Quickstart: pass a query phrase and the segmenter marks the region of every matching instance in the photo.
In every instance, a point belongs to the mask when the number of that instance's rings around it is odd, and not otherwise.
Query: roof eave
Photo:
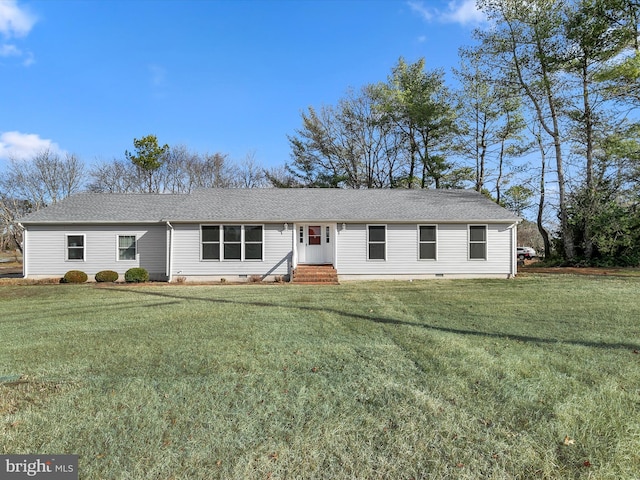
[[[503,224],[512,224],[521,222],[520,218],[459,219],[440,219],[434,218],[412,219],[386,219],[364,218],[360,219],[352,218],[337,218],[325,219],[311,218],[289,219],[285,218],[279,219],[262,219],[258,218],[232,219],[224,219],[209,218],[205,219],[171,219],[163,220],[163,223],[169,222],[175,224],[187,224],[218,223],[245,223],[249,222],[254,223],[376,223],[395,224],[418,223],[435,223],[458,224],[480,223]]]
[[[58,220],[54,221],[39,221],[22,221],[21,223],[26,226],[33,225],[136,225],[145,224],[154,225],[167,223],[163,220],[145,220],[133,221],[129,220],[123,221],[89,220],[73,221],[62,221]]]

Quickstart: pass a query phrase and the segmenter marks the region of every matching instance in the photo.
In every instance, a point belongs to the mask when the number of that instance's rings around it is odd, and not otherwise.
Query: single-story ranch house
[[[239,281],[251,279],[296,279],[296,273],[306,265],[327,265],[336,273],[339,280],[375,279],[420,279],[446,277],[488,277],[509,278],[516,274],[516,231],[519,218],[475,191],[386,189],[365,190],[331,189],[201,189],[189,194],[125,194],[87,193],[77,194],[28,216],[20,222],[24,231],[24,277],[29,278],[62,277],[68,270],[82,270],[92,278],[100,270],[114,270],[122,276],[130,267],[144,267],[152,279],[168,281]]]

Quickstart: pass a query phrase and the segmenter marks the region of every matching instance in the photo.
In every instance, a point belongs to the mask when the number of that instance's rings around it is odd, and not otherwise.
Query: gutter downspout
[[[23,278],[27,278],[27,230],[22,223],[18,222],[17,225],[23,232],[22,248],[23,264]]]
[[[522,221],[519,220],[507,228],[511,231],[511,240],[510,238],[511,248],[510,271],[509,278],[515,278],[517,274],[517,258],[516,254],[517,236],[517,225]]]
[[[289,274],[289,282],[293,282],[293,270],[297,267],[298,259],[298,245],[297,243],[298,239],[297,234],[299,226],[294,222],[292,225],[292,254],[291,263],[288,274]]]
[[[166,274],[169,284],[172,280],[173,262],[174,229],[169,221],[166,221],[166,225],[169,230],[169,243],[167,251],[167,264],[166,262],[167,269]]]

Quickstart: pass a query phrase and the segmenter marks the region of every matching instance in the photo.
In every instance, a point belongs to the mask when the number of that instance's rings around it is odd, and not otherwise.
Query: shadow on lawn
[[[115,287],[103,287],[104,289],[119,292],[128,292],[179,300],[208,302],[212,303],[277,308],[289,308],[309,311],[328,312],[341,316],[384,324],[419,327],[429,330],[463,335],[512,340],[529,343],[548,344],[566,344],[607,349],[627,349],[635,351],[640,350],[640,344],[624,343],[614,343],[594,342],[579,340],[561,340],[529,336],[486,332],[470,330],[465,330],[419,323],[409,322],[401,320],[347,312],[330,308],[323,308],[307,306],[295,306],[274,303],[253,301],[239,301],[217,298],[204,298],[170,294],[161,292],[155,292]],[[172,304],[178,302],[169,302],[166,304]],[[157,304],[151,306],[164,305]]]

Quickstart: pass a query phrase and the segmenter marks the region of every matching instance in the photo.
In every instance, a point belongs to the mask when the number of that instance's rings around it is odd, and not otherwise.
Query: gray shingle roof
[[[513,222],[519,220],[515,215],[474,191],[466,190],[409,190],[393,189],[359,190],[337,189],[200,189],[191,194],[79,194],[26,217],[21,223],[154,223],[167,221],[178,222],[300,222],[308,221],[329,222],[447,222],[472,222],[492,221]]]
[[[134,194],[81,193],[67,198],[62,201],[29,215],[20,221],[24,224],[35,223],[158,223],[181,202],[186,199],[186,195]]]

